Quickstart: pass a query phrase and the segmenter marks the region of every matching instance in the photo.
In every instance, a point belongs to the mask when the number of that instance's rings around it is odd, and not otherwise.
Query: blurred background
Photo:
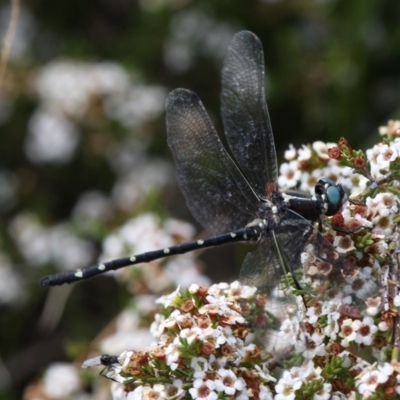
[[[290,143],[298,146],[317,140],[334,142],[344,135],[355,148],[365,149],[377,140],[377,127],[400,115],[400,3],[387,0],[301,0],[226,0],[220,1],[162,0],[64,1],[34,0],[20,4],[16,30],[0,95],[0,399],[78,399],[107,398],[108,390],[99,395],[97,375],[82,374],[79,363],[89,356],[144,347],[150,343],[147,327],[152,318],[155,298],[181,284],[227,281],[236,279],[245,250],[238,246],[184,256],[69,286],[50,289],[39,287],[38,282],[43,275],[90,265],[100,259],[104,260],[170,245],[206,234],[192,218],[176,185],[170,154],[166,144],[164,105],[167,93],[175,87],[191,88],[200,96],[219,132],[222,128],[219,110],[220,72],[223,58],[233,34],[241,30],[250,30],[260,37],[265,53],[268,104],[280,160]],[[12,4],[4,0],[0,6],[0,37],[3,43],[10,23]]]

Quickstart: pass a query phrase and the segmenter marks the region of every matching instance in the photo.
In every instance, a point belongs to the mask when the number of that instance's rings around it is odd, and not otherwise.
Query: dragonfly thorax
[[[283,193],[277,192],[274,196],[281,196],[274,199],[274,203],[280,205],[280,209],[284,214],[290,213],[287,215],[295,214],[315,223],[320,220],[321,215],[331,216],[337,213],[347,199],[347,195],[341,185],[337,185],[331,180],[327,178],[321,178],[315,186],[315,195],[311,197],[301,192],[294,191],[282,192]]]

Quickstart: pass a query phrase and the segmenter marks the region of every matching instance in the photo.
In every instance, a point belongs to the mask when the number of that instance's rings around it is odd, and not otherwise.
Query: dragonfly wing
[[[262,291],[270,295],[281,282],[281,277],[286,274],[291,273],[301,267],[301,263],[300,256],[306,244],[314,230],[313,226],[310,222],[294,213],[289,210],[282,211],[281,221],[266,232],[266,235],[257,246],[255,250],[247,255],[244,261],[240,274],[242,282],[256,286]]]
[[[240,271],[240,281],[247,285],[255,286],[269,295],[278,287],[282,276],[285,272],[276,247],[271,237],[268,237],[257,244],[254,250],[248,253],[245,258]]]
[[[297,286],[305,291],[308,298],[326,305],[331,304],[337,304],[340,309],[341,315],[345,317],[358,318],[365,313],[368,306],[368,298],[381,298],[381,276],[377,263],[369,259],[358,258],[354,246],[352,251],[350,247],[352,241],[351,236],[341,235],[331,230],[326,237],[319,230],[318,224],[313,224],[291,210],[285,210],[280,224],[276,226],[273,232],[281,255],[287,268],[294,278]],[[346,251],[342,251],[345,246]]]
[[[96,366],[100,366],[103,365],[102,361],[101,360],[101,356],[99,356],[92,358],[88,359],[83,362],[81,367],[84,368],[88,368]]]
[[[252,327],[255,333],[262,342],[266,351],[276,359],[286,358],[300,333],[304,332],[304,327],[299,323],[298,312],[298,303],[296,298],[293,294],[288,280],[286,279],[284,265],[272,235],[270,235],[257,244],[254,250],[247,254],[240,272],[240,281],[244,284],[257,287],[260,297],[256,301],[257,307],[249,307],[253,311],[247,316],[247,320]]]
[[[343,242],[347,247],[352,241],[351,237],[335,235],[333,243],[315,229],[303,254],[301,268],[294,272],[300,286],[317,299],[323,301],[334,299],[341,302],[346,296],[346,303],[352,306],[341,307],[341,314],[353,318],[364,313],[367,307],[367,299],[381,296],[382,285],[379,264],[373,261],[372,255],[368,258],[358,258],[355,249],[338,253]]]
[[[193,215],[204,227],[215,232],[242,228],[255,216],[259,200],[253,191],[241,172],[225,150],[211,121],[199,97],[193,92],[183,89],[177,89],[168,94],[166,109],[168,143],[173,155],[176,166],[177,180],[186,199],[187,204]]]
[[[274,183],[277,179],[278,168],[273,133],[265,98],[265,74],[263,49],[260,40],[252,33],[245,30],[235,35],[227,51],[222,72],[222,91],[221,95],[222,109],[222,115],[225,131],[230,148],[243,172],[258,196],[265,197],[267,183]]]

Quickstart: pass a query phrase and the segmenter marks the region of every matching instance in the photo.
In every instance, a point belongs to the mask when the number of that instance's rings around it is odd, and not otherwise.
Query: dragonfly
[[[165,257],[236,242],[253,242],[256,247],[245,256],[239,277],[243,283],[257,286],[266,293],[272,293],[278,285],[283,275],[301,270],[301,253],[312,236],[320,236],[321,219],[324,215],[331,216],[338,212],[346,200],[346,194],[341,186],[326,178],[322,178],[316,183],[314,196],[280,191],[277,184],[278,166],[273,134],[265,97],[265,79],[264,56],[261,42],[256,35],[248,31],[242,31],[235,35],[227,51],[222,71],[221,113],[226,137],[230,152],[225,149],[199,97],[192,91],[185,89],[175,89],[168,95],[166,103],[166,120],[168,144],[171,150],[176,167],[176,177],[187,204],[193,215],[202,226],[215,234],[211,237],[109,261],[85,268],[46,276],[41,281],[41,286],[52,286],[76,282],[131,265],[150,262]],[[329,246],[324,240],[319,240],[318,248],[322,255]]]

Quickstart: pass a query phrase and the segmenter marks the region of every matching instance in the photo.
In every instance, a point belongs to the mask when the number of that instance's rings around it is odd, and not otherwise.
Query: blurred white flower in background
[[[153,338],[147,326],[141,326],[142,322],[139,317],[139,314],[148,316],[150,311],[154,314],[157,308],[155,302],[156,296],[144,296],[138,295],[135,301],[136,305],[140,304],[140,297],[151,297],[152,301],[152,309],[148,310],[144,313],[140,306],[135,309],[131,308],[127,308],[118,315],[115,321],[115,330],[113,333],[102,340],[99,347],[101,352],[104,354],[119,354],[128,348],[132,350],[140,350],[149,346],[152,344]]]
[[[107,261],[132,254],[138,254],[156,249],[161,249],[192,240],[196,230],[191,224],[170,218],[162,223],[159,217],[151,213],[146,213],[128,221],[105,238],[103,242],[103,252],[101,256],[101,260]],[[161,293],[169,288],[178,286],[187,287],[194,282],[204,285],[210,284],[210,279],[200,272],[196,253],[192,252],[187,254],[164,258],[147,263],[143,263],[133,267],[123,268],[117,271],[118,280],[126,282],[129,290],[135,291],[140,282],[154,293]]]
[[[24,257],[28,261],[29,259],[29,265],[40,266],[45,263],[49,262],[50,258],[51,258],[48,243],[48,233],[44,227],[39,222],[37,218],[34,215],[27,213],[16,215],[9,225],[9,231]]]
[[[92,244],[88,241],[80,238],[76,236],[68,225],[62,223],[52,226],[49,230],[49,245],[54,262],[63,270],[69,270],[88,266],[92,259],[94,250]]]
[[[146,153],[148,145],[147,141],[150,137],[142,137],[139,139],[129,135],[126,139],[115,145],[108,155],[108,161],[114,172],[118,175],[124,175],[128,173],[139,165],[141,166],[146,160],[148,156]]]
[[[77,127],[72,121],[68,120],[65,116],[54,109],[49,109],[39,108],[32,115],[28,125],[28,134],[25,143],[25,152],[30,160],[35,163],[41,163],[50,162],[63,164],[71,160],[79,141],[79,136]]]
[[[281,188],[291,188],[296,186],[298,180],[301,178],[301,172],[299,168],[299,164],[297,160],[293,160],[287,163],[282,163],[280,167],[280,175],[278,179],[278,183]]]
[[[125,210],[129,210],[138,203],[144,199],[145,199],[147,194],[156,189],[161,189],[170,186],[172,181],[173,171],[172,165],[162,160],[151,159],[142,162],[138,168],[133,169],[127,174],[119,178],[113,187],[112,194],[113,203],[119,208]]]
[[[75,235],[69,226],[65,224],[60,224],[47,228],[42,225],[37,218],[30,214],[26,213],[17,215],[10,224],[9,230],[21,253],[24,257],[28,265],[37,266],[41,266],[47,263],[55,263],[58,268],[62,270],[69,270],[84,267],[88,265],[92,259],[94,249],[90,242],[79,238]]]
[[[138,84],[138,85],[127,86],[126,90],[118,96],[111,96],[106,100],[105,107],[108,116],[117,120],[126,127],[135,127],[155,118],[159,115],[164,112],[165,102],[167,92],[165,88],[160,86],[146,86]]]
[[[87,63],[75,61],[53,61],[40,69],[34,78],[33,87],[39,98],[41,105],[32,115],[29,124],[28,134],[25,145],[25,150],[29,158],[35,163],[46,162],[64,163],[69,161],[73,156],[79,140],[79,124],[87,122],[87,116],[93,104],[97,104],[95,100],[102,99],[101,104],[106,117],[116,120],[127,129],[137,128],[163,113],[166,95],[166,88],[159,86],[147,86],[135,80],[131,73],[121,66],[114,62],[92,63]]]
[[[199,271],[198,267],[198,263],[193,253],[189,253],[173,258],[167,262],[165,267],[165,271],[171,281],[174,282],[174,285],[184,288],[188,287],[195,282],[199,285],[203,286],[207,286],[212,283],[211,279]]]
[[[89,191],[81,194],[81,195],[78,199],[72,212],[73,219],[77,221],[81,224],[85,221],[103,222],[107,221],[111,218],[112,214],[112,207],[109,199],[104,193],[97,191]]]
[[[159,217],[151,213],[146,213],[127,221],[121,227],[117,229],[106,238],[103,243],[103,253],[101,259],[105,260],[117,258],[126,255],[127,250],[133,254],[138,254],[150,250],[166,248],[175,244],[173,237],[162,228]],[[190,225],[185,223],[181,222],[184,225]],[[191,233],[194,234],[194,227]]]
[[[47,370],[43,378],[44,390],[45,394],[50,398],[67,398],[74,393],[79,391],[81,385],[77,369],[74,365],[67,363],[55,363],[50,366]]]
[[[44,105],[57,109],[74,119],[78,119],[84,116],[87,111],[93,96],[108,95],[115,93],[122,93],[130,84],[130,80],[128,72],[122,67],[116,63],[109,62],[99,63],[87,63],[75,61],[54,61],[41,68],[38,72],[34,83],[34,87]]]
[[[165,41],[164,50],[164,61],[168,68],[176,73],[183,73],[187,71],[192,65],[194,61],[194,50],[186,43],[175,38],[170,38]]]
[[[199,55],[215,60],[219,63],[223,58],[234,33],[238,31],[237,27],[231,26],[216,19],[202,11],[197,9],[191,9],[176,14],[171,20],[171,38],[167,40],[164,49],[164,61],[169,69],[177,73],[182,73],[188,70]]]
[[[14,304],[20,301],[24,296],[24,291],[22,285],[21,279],[17,274],[11,262],[6,254],[0,252],[0,304]]]

